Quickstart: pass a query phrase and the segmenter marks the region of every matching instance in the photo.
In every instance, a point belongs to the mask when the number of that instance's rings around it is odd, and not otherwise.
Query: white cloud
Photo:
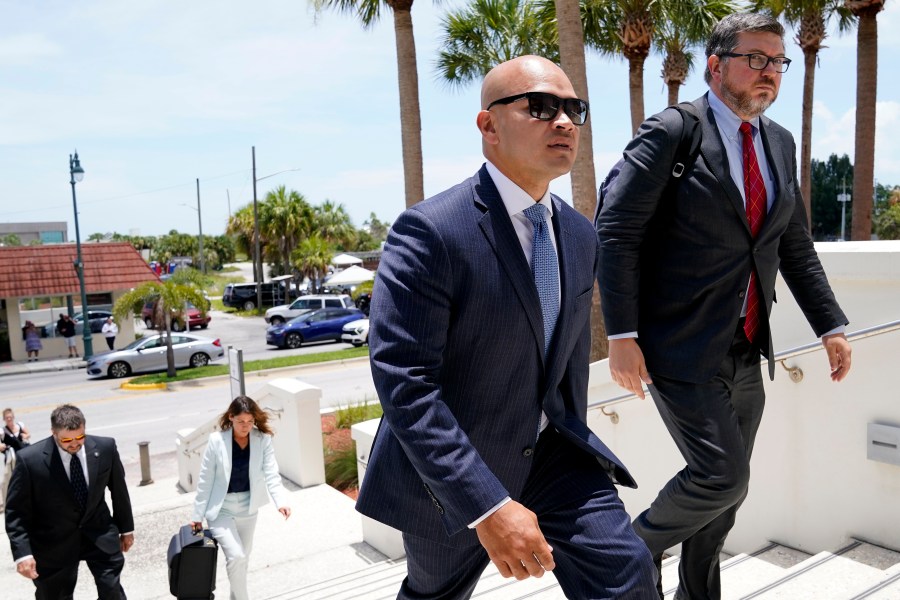
[[[825,160],[832,154],[842,155],[847,154],[853,162],[855,147],[855,129],[856,107],[852,107],[842,114],[834,115],[822,101],[816,101],[814,105],[812,155],[818,160]],[[884,183],[900,184],[900,101],[877,101],[876,113],[875,176]]]
[[[25,33],[9,36],[11,37],[0,38],[0,67],[25,67],[46,59],[57,58],[61,53],[61,47],[43,35],[32,33]]]

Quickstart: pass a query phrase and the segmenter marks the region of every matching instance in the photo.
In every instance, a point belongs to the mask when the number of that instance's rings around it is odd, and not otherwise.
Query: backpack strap
[[[682,117],[682,130],[672,167],[671,178],[678,180],[693,163],[699,153],[702,137],[702,130],[698,113],[695,106],[690,102],[682,102],[671,107],[679,112]]]

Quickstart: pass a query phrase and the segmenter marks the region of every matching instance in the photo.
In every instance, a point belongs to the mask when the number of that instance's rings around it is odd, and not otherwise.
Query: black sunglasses
[[[533,118],[544,121],[550,121],[555,119],[561,107],[574,125],[580,126],[584,124],[588,116],[589,110],[588,102],[575,98],[562,99],[552,94],[541,92],[528,92],[496,100],[487,105],[486,111],[498,104],[506,105],[522,99],[527,99],[529,104],[529,113]]]

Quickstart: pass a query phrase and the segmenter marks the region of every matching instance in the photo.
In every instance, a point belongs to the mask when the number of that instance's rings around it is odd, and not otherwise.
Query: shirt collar
[[[726,132],[729,138],[736,139],[738,135],[740,126],[743,120],[739,117],[718,97],[714,91],[710,90],[708,94],[708,101],[715,118],[717,124],[721,131]],[[749,121],[753,127],[754,137],[759,130],[759,115]]]
[[[526,192],[517,185],[489,161],[486,161],[486,167],[498,191],[506,209],[511,217],[516,214],[520,213],[535,204],[535,200]],[[551,218],[553,214],[553,208],[549,188],[538,202],[546,207]]]

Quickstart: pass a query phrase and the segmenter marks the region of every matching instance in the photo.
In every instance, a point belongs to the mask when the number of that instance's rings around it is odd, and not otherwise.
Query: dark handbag
[[[210,600],[214,598],[214,594],[218,553],[218,544],[209,531],[205,530],[194,533],[190,525],[183,525],[170,541],[167,553],[167,558],[170,593],[180,600]]]

